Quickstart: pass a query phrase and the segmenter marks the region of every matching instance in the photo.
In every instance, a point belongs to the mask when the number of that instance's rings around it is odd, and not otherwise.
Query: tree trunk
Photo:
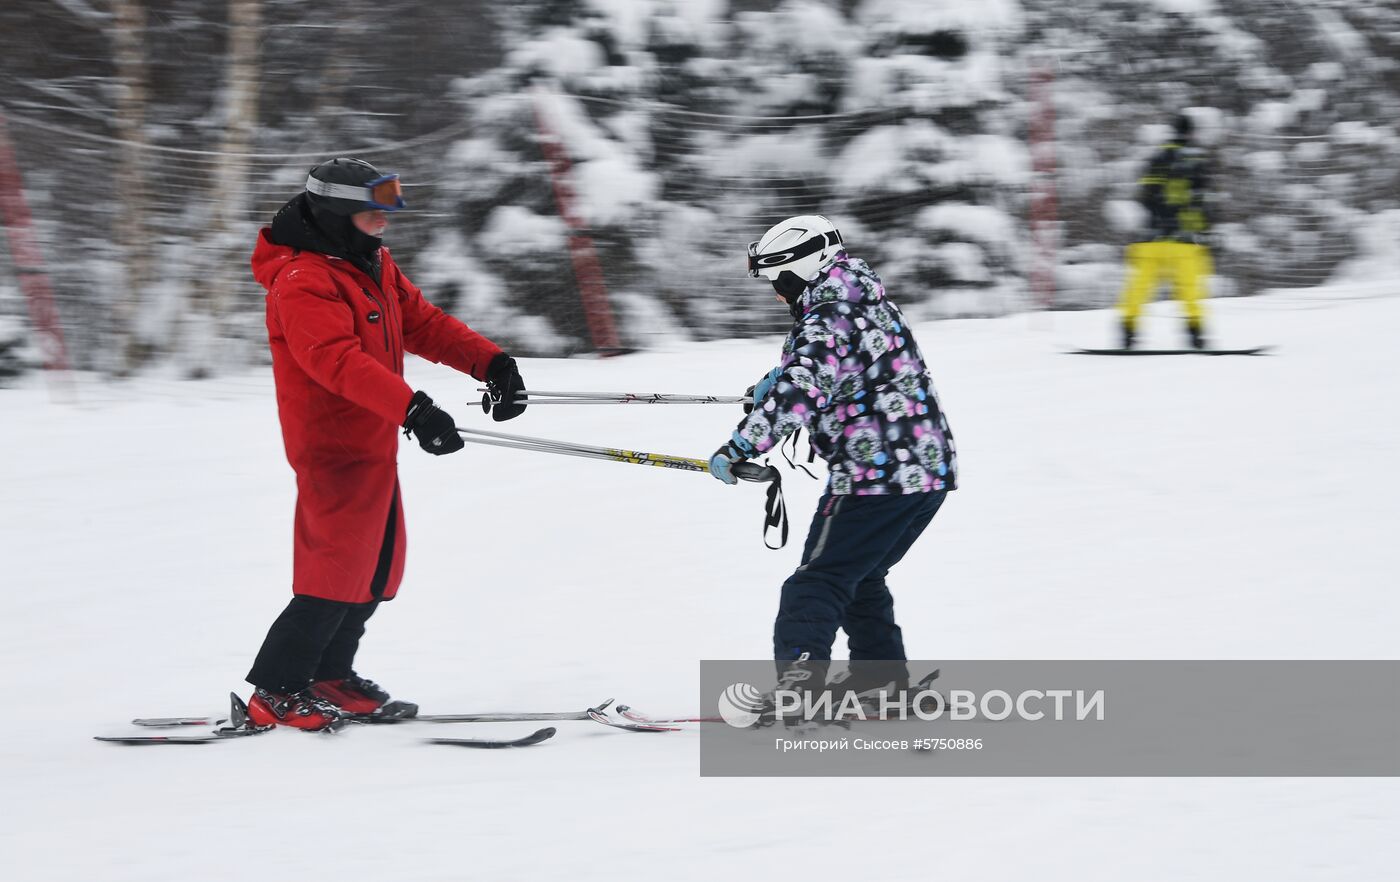
[[[147,224],[148,190],[145,171],[147,148],[144,129],[147,100],[147,79],[145,44],[146,12],[140,0],[110,0],[115,21],[111,31],[118,92],[115,125],[121,144],[116,180],[119,208],[116,219],[116,238],[123,255],[126,289],[117,299],[114,307],[117,342],[117,374],[126,374],[136,370],[148,359],[154,348],[151,341],[142,340],[137,323],[142,297],[151,280],[150,237]]]
[[[189,360],[186,373],[196,377],[206,376],[223,366],[219,356],[238,340],[246,342],[248,336],[230,324],[230,316],[248,315],[247,311],[234,308],[240,295],[253,284],[246,258],[252,246],[253,225],[249,222],[251,163],[249,155],[254,145],[259,109],[258,103],[261,72],[260,51],[262,0],[229,0],[229,41],[226,55],[224,134],[211,176],[213,214],[204,245],[203,270],[192,281],[192,309],[182,347]]]

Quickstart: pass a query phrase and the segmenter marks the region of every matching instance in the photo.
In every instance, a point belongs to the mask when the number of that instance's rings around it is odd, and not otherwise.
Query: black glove
[[[490,410],[494,421],[505,421],[520,415],[526,408],[525,401],[525,386],[514,359],[503,352],[494,356],[487,369],[485,380],[489,394],[495,403]]]
[[[451,416],[433,404],[432,399],[422,391],[417,391],[411,400],[403,425],[405,436],[416,436],[417,441],[424,450],[434,455],[441,455],[461,450],[464,445]]]

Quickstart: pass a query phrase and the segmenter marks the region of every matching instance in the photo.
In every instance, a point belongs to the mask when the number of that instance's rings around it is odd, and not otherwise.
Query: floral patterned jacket
[[[741,422],[736,432],[762,454],[802,427],[808,429],[814,451],[830,464],[828,492],[837,495],[881,495],[951,490],[957,487],[957,461],[953,437],[919,350],[899,308],[885,297],[883,285],[867,264],[842,252],[825,278],[803,293],[801,316],[785,341],[779,375],[765,399]]]

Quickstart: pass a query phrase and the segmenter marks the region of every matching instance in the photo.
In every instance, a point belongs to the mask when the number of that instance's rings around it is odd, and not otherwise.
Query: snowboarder
[[[1213,270],[1207,241],[1211,223],[1206,208],[1208,173],[1205,152],[1192,143],[1193,125],[1191,117],[1182,112],[1174,123],[1175,134],[1153,157],[1139,183],[1138,201],[1148,212],[1147,237],[1127,246],[1128,278],[1119,304],[1123,349],[1133,349],[1137,335],[1137,323],[1144,306],[1164,278],[1170,281],[1176,297],[1182,301],[1190,343],[1194,349],[1205,349],[1205,281]]]
[[[852,675],[842,688],[859,693],[883,686],[906,688],[908,679],[905,650],[885,576],[918,539],[958,481],[954,440],[920,351],[899,308],[887,298],[880,279],[864,261],[849,256],[833,223],[823,216],[797,216],[775,225],[748,248],[749,276],[768,279],[795,319],[778,364],[751,388],[752,410],[708,462],[713,476],[733,485],[732,464],[768,452],[799,428],[808,430],[813,450],[829,463],[829,480],[812,521],[799,566],[782,586],[773,639],[780,689],[824,689],[837,629],[846,630]]]
[[[422,391],[413,391],[402,378],[406,350],[485,381],[504,404],[491,410],[496,421],[513,418],[524,410],[524,384],[514,360],[494,343],[428,302],[380,244],[391,213],[405,208],[398,176],[382,174],[368,162],[340,157],[311,168],[303,191],[286,203],[260,233],[251,259],[255,278],[267,290],[266,315],[279,414],[286,453],[297,479],[292,600],[272,625],[246,679],[256,688],[247,706],[251,723],[314,729],[336,728],[345,715],[374,713],[390,700],[383,688],[354,672],[353,661],[367,622],[379,604],[395,597],[404,569],[406,537],[396,464],[399,429],[434,456],[452,453],[464,447],[453,419]],[[407,702],[396,707],[406,716],[417,709]]]

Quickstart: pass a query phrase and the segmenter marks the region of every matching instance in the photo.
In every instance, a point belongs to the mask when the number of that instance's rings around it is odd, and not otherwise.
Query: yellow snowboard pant
[[[1128,273],[1119,308],[1126,322],[1134,323],[1141,313],[1145,304],[1164,280],[1171,283],[1176,297],[1181,300],[1188,320],[1196,324],[1204,319],[1205,278],[1212,273],[1212,262],[1208,248],[1202,245],[1173,241],[1149,241],[1130,244],[1126,249]]]

